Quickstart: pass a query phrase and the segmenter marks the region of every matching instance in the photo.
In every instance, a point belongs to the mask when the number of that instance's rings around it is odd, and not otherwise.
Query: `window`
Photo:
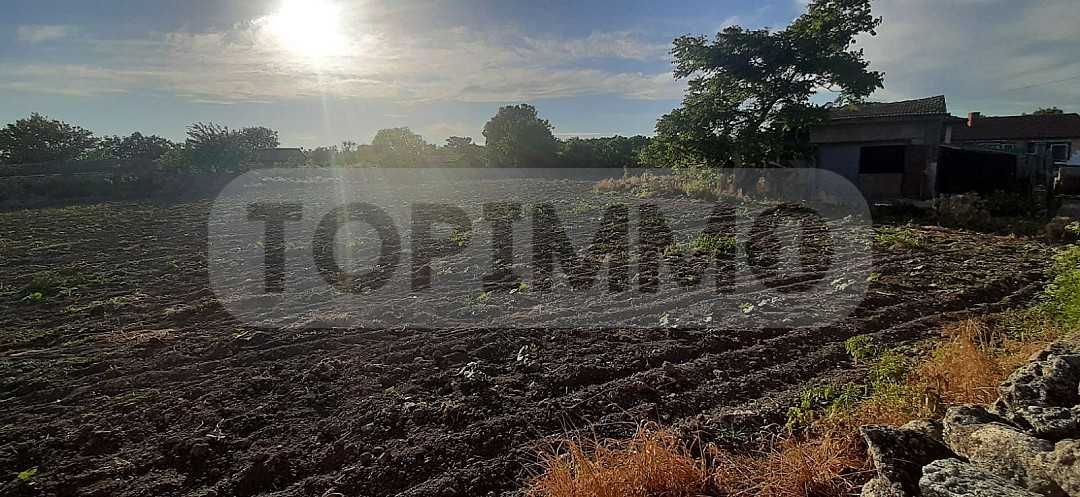
[[[1051,156],[1055,162],[1064,162],[1069,160],[1070,156],[1070,143],[1056,143],[1050,145]]]
[[[898,146],[877,146],[861,147],[860,153],[859,174],[903,174],[905,169],[905,146],[900,145]]]

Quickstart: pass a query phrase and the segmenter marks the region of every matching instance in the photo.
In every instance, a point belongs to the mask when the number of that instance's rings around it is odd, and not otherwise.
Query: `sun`
[[[266,18],[266,27],[282,48],[298,56],[309,58],[321,58],[341,53],[347,47],[347,39],[342,30],[341,8],[331,0],[283,0],[278,11]]]

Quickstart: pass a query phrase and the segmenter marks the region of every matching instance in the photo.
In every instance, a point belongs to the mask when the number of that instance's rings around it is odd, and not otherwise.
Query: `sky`
[[[462,0],[3,0],[0,18],[0,124],[37,112],[91,129],[99,135],[125,135],[135,131],[181,140],[189,123],[210,121],[233,127],[260,125],[278,129],[283,146],[315,147],[349,140],[366,144],[379,128],[408,126],[436,144],[451,136],[469,136],[482,143],[481,127],[502,104],[531,103],[562,137],[651,134],[657,118],[678,105],[685,83],[673,79],[669,50],[673,37],[685,34],[713,35],[728,25],[782,28],[803,11],[807,0],[572,1]],[[874,13],[884,19],[876,34],[857,41],[874,68],[885,73],[885,86],[872,100],[887,101],[944,94],[954,116],[977,110],[987,115],[1018,114],[1049,106],[1080,112],[1080,9],[1074,0],[873,0]]]

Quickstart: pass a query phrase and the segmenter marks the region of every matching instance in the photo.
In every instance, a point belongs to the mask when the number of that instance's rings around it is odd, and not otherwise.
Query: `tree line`
[[[304,152],[304,159],[292,166],[430,167],[636,167],[649,165],[642,162],[642,153],[651,140],[646,136],[556,139],[549,121],[540,117],[535,107],[527,104],[502,106],[483,128],[484,145],[476,144],[471,137],[452,136],[442,145],[430,143],[407,127],[380,129],[368,145],[346,140],[339,145],[318,147]],[[0,164],[23,164],[84,160],[140,160],[156,162],[164,170],[185,171],[228,172],[242,170],[260,161],[260,151],[278,148],[280,138],[275,130],[259,126],[232,129],[217,124],[199,122],[188,126],[186,140],[178,143],[156,135],[145,135],[137,132],[125,137],[113,136],[97,137],[89,130],[36,113],[0,128]]]

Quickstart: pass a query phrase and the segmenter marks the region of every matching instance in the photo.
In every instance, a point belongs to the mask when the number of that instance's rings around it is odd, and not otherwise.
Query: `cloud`
[[[21,25],[16,28],[16,38],[20,43],[36,44],[60,40],[71,36],[76,31],[73,27],[65,25]]]
[[[867,37],[859,41],[874,69],[885,71],[885,89],[875,95],[875,99],[888,100],[944,94],[949,98],[950,110],[955,114],[971,111],[1000,114],[1029,112],[1040,106],[1058,105],[1066,108],[1080,98],[1079,80],[1064,80],[1072,76],[1080,76],[1080,63],[1074,56],[1080,49],[1080,12],[1074,0],[1046,0],[1038,2],[1017,2],[1010,0],[964,0],[953,2],[930,0],[876,0],[873,4],[874,13],[884,18],[877,37]]]
[[[97,39],[79,43],[90,53],[76,54],[88,63],[81,65],[9,65],[0,75],[0,87],[22,91],[58,92],[79,90],[85,96],[138,90],[171,93],[193,101],[221,103],[267,101],[323,96],[419,104],[432,101],[499,102],[594,95],[616,95],[632,99],[667,99],[680,97],[682,85],[674,81],[668,68],[667,42],[653,42],[633,32],[604,32],[576,38],[547,38],[524,35],[517,30],[504,27],[481,32],[459,28],[401,33],[388,29],[380,31],[357,22],[342,22],[352,30],[336,52],[314,60],[283,49],[265,19],[256,19],[219,32],[178,32],[149,34],[141,38],[116,40]],[[657,67],[656,72],[611,70],[603,61],[630,60],[643,67]]]

